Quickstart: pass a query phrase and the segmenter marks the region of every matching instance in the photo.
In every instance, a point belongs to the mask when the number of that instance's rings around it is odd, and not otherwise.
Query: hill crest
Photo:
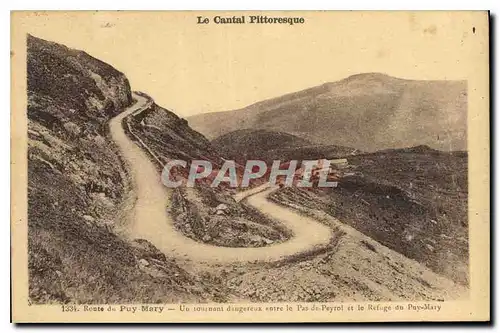
[[[364,73],[350,76],[339,81],[325,83],[321,85],[258,102],[237,110],[202,114],[186,118],[191,127],[211,139],[239,129],[265,129],[271,131],[289,133],[316,144],[345,146],[367,151],[425,145],[437,150],[466,150],[467,86],[466,81],[423,81],[402,79],[379,73]]]

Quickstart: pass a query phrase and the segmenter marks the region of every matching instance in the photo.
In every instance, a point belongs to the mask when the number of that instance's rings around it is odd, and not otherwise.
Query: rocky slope
[[[140,136],[144,141],[157,155],[163,164],[172,159],[178,159],[187,161],[203,159],[211,162],[216,165],[220,165],[224,162],[220,157],[218,152],[203,135],[190,128],[186,120],[177,116],[176,114],[153,103],[148,109],[136,115],[131,117],[130,122],[131,127],[135,134]]]
[[[265,269],[236,270],[228,274],[228,285],[231,291],[254,302],[281,302],[285,301],[300,302],[407,301],[440,301],[467,298],[467,289],[433,272],[416,262],[384,246],[370,238],[345,225],[338,224],[336,220],[324,216],[323,221],[335,229],[336,237],[330,246],[320,251],[308,253],[271,264],[261,264]],[[319,218],[323,216],[314,211],[301,209],[304,213]]]
[[[176,228],[186,236],[200,242],[226,247],[259,247],[269,245],[287,240],[290,235],[287,229],[243,203],[238,203],[231,197],[232,191],[221,186],[216,188],[210,187],[210,182],[199,181],[194,188],[177,188],[172,191],[172,204],[169,210],[174,219]],[[185,161],[189,164],[192,160],[202,160],[211,161],[214,170],[221,167],[224,162],[218,150],[202,135],[189,127],[186,121],[173,113],[153,103],[150,108],[134,116],[130,116],[129,122],[134,135],[138,137],[147,145],[163,164],[172,159],[179,159]],[[175,176],[181,178],[187,178],[188,168],[180,168]]]
[[[72,302],[81,303],[172,302],[180,299],[212,299],[213,294],[204,292],[202,282],[193,287],[195,279],[145,240],[125,241],[115,233],[116,223],[121,220],[130,192],[127,174],[108,136],[107,122],[132,102],[129,83],[124,75],[112,67],[80,51],[70,49],[29,35],[27,40],[28,126],[28,213],[29,295],[33,303]]]
[[[331,228],[334,236],[327,246],[296,254],[276,262],[230,263],[209,268],[212,278],[222,283],[228,294],[228,300],[234,302],[252,301],[257,302],[301,301],[310,302],[322,301],[431,300],[439,301],[467,297],[467,288],[442,275],[450,275],[465,284],[461,249],[449,257],[459,254],[458,260],[450,261],[450,265],[459,264],[459,269],[436,269],[437,273],[428,268],[438,256],[430,254],[425,244],[435,241],[437,234],[425,232],[432,214],[424,215],[410,209],[397,223],[408,218],[408,223],[394,226],[392,216],[387,220],[389,214],[401,204],[399,196],[382,206],[378,205],[390,194],[391,199],[397,185],[380,185],[374,180],[369,180],[374,183],[355,189],[354,194],[343,189],[338,195],[346,200],[339,202],[332,192],[323,193],[312,190],[282,189],[272,195],[270,199],[286,207],[312,217]],[[219,246],[253,247],[252,239],[246,244],[245,238],[249,231],[255,233],[259,238],[268,240],[272,237],[267,227],[272,226],[263,216],[256,218],[241,229],[244,225],[237,220],[242,212],[242,207],[234,204],[224,188],[215,189],[201,186],[193,190],[179,189],[174,191],[170,212],[177,220],[177,228],[188,237]],[[165,158],[178,151],[169,146],[176,142],[154,142],[155,135],[149,133],[148,116],[134,123],[133,130],[159,154]],[[401,228],[407,228],[415,237],[414,243],[407,252],[401,239]],[[377,218],[387,222],[380,227],[369,219],[373,212],[360,207],[365,202],[374,207]],[[411,169],[415,166],[404,159],[397,164],[397,159],[388,161],[395,172],[403,166]],[[410,153],[424,153],[417,165],[426,160],[428,151],[436,151],[423,147],[404,150]],[[349,214],[341,215],[329,210],[335,203],[346,204],[346,210]],[[361,169],[371,170],[363,164],[363,168],[352,170],[344,170],[345,174],[353,173],[355,177],[364,177]],[[367,166],[376,163],[365,157],[349,156],[359,163],[367,160]],[[435,252],[440,255],[449,248],[449,244],[444,244]],[[222,203],[225,207],[221,215],[213,214]],[[163,128],[157,128],[158,132],[171,131],[165,123]],[[402,170],[398,179],[409,175],[408,170]],[[384,168],[382,157],[376,168]],[[254,230],[258,223],[269,225]],[[380,170],[373,168],[374,178]],[[187,156],[194,157],[192,150]],[[337,220],[336,216],[347,219]],[[408,209],[404,204],[402,210]],[[342,183],[348,184],[347,179]]]
[[[411,148],[385,151],[348,157],[349,167],[345,170],[348,175],[340,179],[338,187],[333,189],[300,190],[296,188],[284,189],[274,194],[272,199],[278,202],[296,204],[325,212],[391,249],[425,265],[434,271],[464,285],[469,284],[468,262],[467,171],[467,152],[440,152],[425,146]]]
[[[125,239],[119,231],[135,198],[129,177],[108,133],[108,120],[132,103],[130,88],[123,74],[87,54],[29,36],[28,41],[28,205],[29,294],[32,303],[146,303],[274,301],[415,300],[460,299],[466,292],[462,286],[432,272],[426,266],[397,252],[404,252],[376,238],[377,233],[360,233],[348,225],[361,229],[354,220],[356,212],[344,214],[347,226],[325,214],[317,215],[340,200],[326,201],[332,194],[311,192],[313,201],[330,204],[309,207],[311,201],[301,197],[300,205],[283,190],[272,198],[283,205],[313,217],[331,229],[334,236],[326,247],[292,255],[276,262],[210,264],[206,262],[194,262],[173,253],[162,253],[146,239]],[[212,189],[202,183],[191,191],[173,191],[172,204],[165,211],[178,219],[177,229],[187,237],[219,246],[256,247],[286,241],[290,236],[282,226],[257,210],[235,201],[230,190],[224,188]],[[148,110],[130,118],[131,128],[163,162],[172,158],[209,160],[220,165],[223,161],[218,152],[203,135],[191,129],[186,121],[152,103]],[[369,156],[356,162],[376,177],[384,167],[383,160],[391,161],[389,151],[387,157]],[[402,168],[403,175],[397,174],[397,186],[403,186],[408,171],[396,160],[391,162],[395,174]],[[373,187],[365,186],[363,199],[370,203],[381,199],[377,191],[369,191]],[[341,194],[350,199],[358,192],[348,186]],[[432,160],[436,168],[443,168],[442,160]],[[457,186],[463,189],[463,179],[456,179]],[[154,227],[153,234],[161,234],[161,227]],[[417,234],[416,239],[431,242]],[[413,200],[423,200],[418,194]],[[357,207],[362,215],[368,213]],[[158,177],[162,168],[158,164]],[[443,188],[450,191],[457,188]]]
[[[240,110],[196,115],[188,118],[189,125],[210,139],[214,139],[232,131],[242,129],[261,129],[289,133],[318,144],[351,147],[366,151],[373,151],[390,148],[399,148],[424,144],[438,150],[466,150],[467,88],[466,81],[421,81],[400,79],[377,73],[368,73],[351,76],[345,79],[256,103]]]

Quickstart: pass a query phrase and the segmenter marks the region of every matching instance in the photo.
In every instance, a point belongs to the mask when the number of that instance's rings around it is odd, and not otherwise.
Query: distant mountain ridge
[[[294,135],[282,132],[276,132],[265,130],[255,130],[246,129],[242,130],[237,130],[223,135],[211,141],[212,146],[217,147],[218,151],[226,158],[235,160],[244,165],[247,160],[259,159],[269,162],[276,160],[284,161],[292,159],[302,160],[306,159],[329,158],[350,155],[355,151],[355,149],[330,145],[318,145]]]
[[[354,75],[339,81],[326,83],[321,85],[259,102],[239,110],[202,114],[186,118],[190,126],[211,140],[224,134],[241,129],[261,129],[291,134],[318,144],[351,147],[365,151],[425,145],[438,150],[467,150],[467,81],[426,81],[401,79],[378,73],[366,73]]]

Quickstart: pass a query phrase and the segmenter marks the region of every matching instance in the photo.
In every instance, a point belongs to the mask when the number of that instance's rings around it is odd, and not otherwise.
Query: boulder
[[[149,262],[146,260],[142,258],[139,261],[139,265],[144,267],[148,267],[149,266]]]
[[[216,208],[216,211],[226,211],[228,210],[228,206],[227,205],[222,203],[223,204],[219,204]]]
[[[83,215],[83,217],[86,221],[90,222],[94,222],[95,220],[95,218],[89,215]]]
[[[265,244],[268,245],[275,243],[273,242],[275,241],[265,238],[263,239]]]

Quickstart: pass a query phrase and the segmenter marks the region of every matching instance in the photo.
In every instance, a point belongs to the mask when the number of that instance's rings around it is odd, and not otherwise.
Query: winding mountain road
[[[142,238],[148,240],[164,253],[200,262],[216,262],[223,263],[257,261],[271,261],[278,260],[291,255],[323,246],[329,243],[333,234],[331,229],[315,220],[304,216],[267,200],[267,195],[274,190],[268,187],[250,190],[239,194],[236,200],[246,199],[249,204],[268,216],[281,222],[292,231],[293,235],[291,239],[285,242],[265,247],[255,248],[238,248],[220,247],[195,241],[185,236],[175,229],[171,216],[167,213],[167,208],[170,204],[170,190],[161,183],[161,176],[144,149],[140,147],[127,136],[122,126],[123,119],[132,114],[140,112],[150,106],[150,101],[141,95],[133,94],[137,102],[110,121],[110,130],[112,139],[117,145],[126,163],[132,179],[137,198],[128,232],[133,238]]]

